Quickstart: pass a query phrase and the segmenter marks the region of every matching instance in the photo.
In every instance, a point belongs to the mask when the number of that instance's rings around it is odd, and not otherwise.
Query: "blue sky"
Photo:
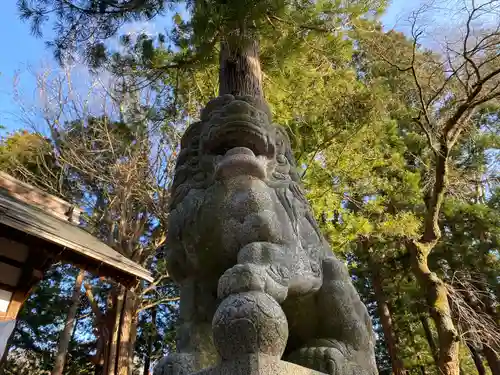
[[[14,86],[18,88],[18,91],[25,102],[32,102],[35,98],[35,80],[32,72],[37,69],[43,64],[54,64],[51,51],[45,47],[44,39],[50,39],[51,33],[50,27],[44,28],[44,38],[35,38],[30,32],[29,24],[22,22],[19,18],[15,0],[8,0],[3,4],[0,19],[0,42],[0,49],[3,53],[0,62],[0,125],[4,126],[8,132],[23,127],[23,123],[20,119],[21,113],[19,106],[13,99]],[[404,20],[404,16],[412,7],[416,7],[419,2],[404,0],[394,0],[383,19],[384,24],[389,28],[400,26]]]

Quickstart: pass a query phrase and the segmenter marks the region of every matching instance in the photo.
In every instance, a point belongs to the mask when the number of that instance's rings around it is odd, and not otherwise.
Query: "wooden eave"
[[[99,275],[111,277],[126,284],[131,284],[134,280],[141,279],[152,283],[153,279],[149,271],[119,253],[81,228],[46,212],[40,208],[18,200],[0,189],[0,235],[30,244],[31,249],[44,251],[47,257],[57,260],[66,261],[72,263]]]

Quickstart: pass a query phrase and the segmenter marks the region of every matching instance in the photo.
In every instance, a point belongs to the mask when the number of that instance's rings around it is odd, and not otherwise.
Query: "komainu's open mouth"
[[[231,121],[213,127],[204,143],[204,147],[205,151],[213,155],[217,155],[222,157],[217,164],[215,174],[217,179],[246,175],[253,176],[262,179],[266,178],[267,163],[269,159],[273,157],[275,145],[269,138],[265,131],[266,129],[246,121]]]
[[[264,179],[266,175],[267,163],[275,157],[275,137],[268,113],[263,109],[256,106],[251,102],[240,98],[225,102],[219,107],[215,106],[210,112],[201,115],[208,124],[202,137],[202,148],[203,152],[217,157],[215,178],[226,178],[243,175],[248,175]]]
[[[230,150],[236,148],[246,148],[251,150],[255,156],[268,156],[272,154],[274,150],[274,146],[270,141],[267,136],[258,126],[242,121],[235,121],[218,126],[211,130],[209,138],[204,145],[206,151],[212,154],[224,156]]]

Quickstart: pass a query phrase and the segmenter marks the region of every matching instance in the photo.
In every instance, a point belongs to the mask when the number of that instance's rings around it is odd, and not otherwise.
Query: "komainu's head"
[[[274,187],[292,184],[297,185],[300,179],[296,171],[296,164],[286,130],[280,126],[272,123],[269,109],[267,105],[250,97],[243,97],[224,95],[210,101],[202,112],[200,121],[189,126],[181,140],[181,150],[177,162],[172,190],[172,209],[183,200],[191,189],[204,189],[219,180],[240,175],[248,175],[259,178]]]
[[[303,246],[302,242],[321,242],[319,230],[306,199],[300,187],[300,182],[287,133],[282,127],[272,124],[268,107],[250,98],[225,95],[210,101],[202,112],[200,121],[189,126],[181,140],[181,148],[177,163],[173,184],[167,244],[167,257],[170,273],[174,279],[180,280],[195,273],[206,272],[223,265],[223,271],[233,264],[224,264],[234,258],[245,240],[269,242],[286,241],[292,247]],[[270,215],[270,211],[281,224],[277,227],[269,224],[269,231],[261,229],[266,227],[263,223],[249,225],[252,221]],[[246,196],[249,201],[238,208],[238,215],[233,211],[239,196]],[[262,228],[249,236],[245,233],[251,225]]]

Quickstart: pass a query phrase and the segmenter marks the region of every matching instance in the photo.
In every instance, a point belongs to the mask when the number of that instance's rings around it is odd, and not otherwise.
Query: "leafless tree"
[[[42,157],[36,174],[19,164],[17,174],[50,192],[55,193],[85,208],[88,213],[81,222],[83,227],[126,257],[147,268],[158,263],[157,252],[165,242],[169,192],[179,138],[178,119],[159,118],[151,115],[155,107],[155,93],[151,90],[127,90],[130,78],[116,79],[88,76],[84,86],[88,90],[83,96],[71,69],[60,71],[43,70],[37,73],[38,104],[32,107],[24,105],[23,120],[34,131],[46,136],[51,145],[56,168]],[[169,278],[160,268],[156,272],[156,281],[150,285],[139,284],[128,290],[111,280],[106,280],[112,287],[108,300],[108,308],[104,313],[98,305],[90,286],[86,284],[86,295],[93,309],[99,349],[94,360],[104,367],[107,374],[129,374],[135,339],[138,314],[143,310],[179,299],[172,288],[159,287]]]
[[[477,1],[460,0],[456,1],[429,1],[412,13],[409,19],[409,32],[412,42],[412,48],[396,58],[387,54],[380,42],[374,44],[374,48],[381,59],[407,77],[408,87],[403,89],[413,116],[412,120],[425,136],[432,161],[431,172],[424,198],[426,205],[422,233],[418,238],[407,239],[406,245],[411,257],[412,268],[421,288],[426,294],[432,317],[436,325],[439,338],[439,354],[438,367],[443,375],[459,375],[459,332],[452,316],[450,302],[450,290],[445,282],[429,268],[428,259],[441,237],[439,219],[444,199],[450,191],[450,161],[452,149],[466,136],[473,123],[471,119],[482,106],[500,100],[500,0]],[[433,18],[439,13],[444,16],[437,24]],[[443,25],[443,19],[448,19],[450,23]],[[426,51],[421,45],[429,47]]]

